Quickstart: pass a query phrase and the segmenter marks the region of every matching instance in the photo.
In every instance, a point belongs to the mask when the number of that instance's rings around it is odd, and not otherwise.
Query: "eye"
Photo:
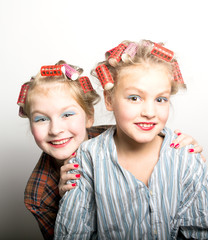
[[[168,98],[164,97],[160,97],[156,98],[156,100],[159,104],[160,103],[168,102]]]
[[[67,112],[64,112],[61,116],[65,118],[71,117],[71,116],[75,115],[75,112],[71,111]]]
[[[44,116],[37,116],[34,118],[34,122],[43,122],[48,120],[48,118]]]
[[[141,100],[141,97],[137,95],[129,95],[128,98],[130,101],[137,102]]]

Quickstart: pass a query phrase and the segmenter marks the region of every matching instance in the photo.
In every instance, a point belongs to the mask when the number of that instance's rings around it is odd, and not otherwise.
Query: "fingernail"
[[[75,187],[76,185],[76,183],[72,183],[72,186]]]
[[[180,147],[179,146],[181,145],[177,144],[175,146],[176,149]]]
[[[183,133],[177,133],[178,137],[179,136]]]
[[[74,167],[77,168],[80,166],[78,164],[74,164]]]
[[[80,178],[80,174],[76,174],[75,177]]]
[[[188,151],[191,153],[192,152],[194,152],[194,149],[189,149]]]
[[[170,146],[172,149],[174,147],[174,143],[173,142]]]
[[[76,152],[75,152],[70,156],[75,156],[76,154]]]

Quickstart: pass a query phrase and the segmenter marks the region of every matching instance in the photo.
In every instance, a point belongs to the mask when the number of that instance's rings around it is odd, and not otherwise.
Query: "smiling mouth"
[[[145,131],[148,131],[153,129],[156,125],[156,123],[137,123],[136,125],[141,129]]]
[[[71,138],[67,138],[67,139],[58,140],[54,141],[50,141],[50,144],[55,145],[62,145],[70,141]]]

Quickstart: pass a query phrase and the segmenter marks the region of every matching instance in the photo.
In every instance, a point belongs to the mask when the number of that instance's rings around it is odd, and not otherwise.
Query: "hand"
[[[203,149],[194,138],[186,134],[182,133],[181,132],[180,130],[176,130],[174,131],[178,136],[178,137],[172,141],[171,145],[170,146],[175,148],[178,149],[185,146],[190,144],[194,145],[194,147],[188,150],[191,153],[202,153]],[[206,162],[206,160],[202,154],[201,155],[201,156],[204,162]]]
[[[80,178],[80,174],[71,174],[67,171],[74,170],[78,169],[79,165],[75,163],[68,163],[68,161],[76,156],[76,153],[69,158],[70,159],[65,160],[64,164],[60,169],[60,179],[58,187],[59,187],[59,194],[62,198],[66,191],[70,191],[72,189],[76,187],[76,183],[67,183],[68,180],[76,180]]]

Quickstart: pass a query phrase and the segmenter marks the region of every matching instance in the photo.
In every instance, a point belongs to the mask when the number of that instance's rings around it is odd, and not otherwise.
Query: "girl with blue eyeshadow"
[[[74,156],[76,151],[82,142],[86,140],[94,137],[106,130],[110,126],[92,126],[94,118],[94,106],[100,98],[92,87],[88,78],[82,75],[82,69],[65,63],[64,61],[60,61],[56,65],[50,66],[43,66],[38,74],[29,81],[23,84],[18,101],[20,107],[19,116],[29,118],[32,133],[37,144],[43,152],[29,179],[25,190],[24,201],[27,208],[35,217],[38,223],[44,238],[48,240],[53,239],[55,221],[58,210],[59,201],[65,192],[75,188],[80,177],[80,173],[73,173],[69,174],[68,171],[78,169],[79,165],[76,162],[68,163],[69,159]],[[183,134],[174,140],[182,145],[192,142],[198,144],[190,137]],[[73,180],[73,182],[66,184],[69,180]],[[200,146],[197,150],[201,151]]]
[[[43,152],[28,181],[25,191],[25,195],[24,199],[26,207],[31,211],[37,220],[42,233],[45,239],[53,239],[54,226],[60,198],[59,189],[60,169],[76,151],[80,144],[84,141],[106,130],[108,126],[92,127],[94,119],[94,106],[99,100],[99,96],[93,88],[88,78],[82,75],[83,69],[67,64],[63,61],[59,61],[55,66],[43,66],[38,74],[29,81],[23,84],[18,101],[18,105],[20,105],[19,114],[22,117],[28,117],[32,133],[37,144]],[[76,183],[66,184],[67,179],[80,179],[80,174],[68,174],[66,180],[62,185],[68,190],[76,187]],[[78,169],[78,164],[74,163],[66,165],[69,170]]]
[[[61,200],[56,220],[54,240],[93,239],[114,240],[187,239],[208,239],[208,174],[207,167],[200,155],[188,153],[191,146],[186,146],[176,150],[170,147],[175,137],[174,133],[166,125],[169,114],[171,96],[177,93],[179,89],[186,88],[176,59],[173,52],[166,48],[161,44],[154,43],[148,40],[143,40],[137,43],[128,41],[123,42],[108,52],[105,61],[98,63],[97,67],[92,72],[99,80],[104,90],[104,96],[106,109],[113,112],[117,124],[100,135],[83,143],[78,150],[75,159],[80,165],[80,170],[82,177],[77,183],[77,187],[65,194]]]

